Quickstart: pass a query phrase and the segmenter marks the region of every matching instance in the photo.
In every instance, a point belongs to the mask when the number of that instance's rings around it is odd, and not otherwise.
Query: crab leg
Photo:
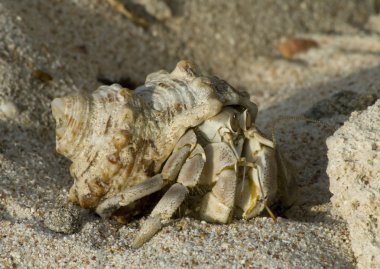
[[[212,191],[206,194],[203,199],[202,202],[200,214],[201,218],[205,220],[210,222],[227,223],[231,221],[234,206],[237,180],[236,177],[236,172],[232,170],[224,170],[219,176],[217,184],[213,187]]]
[[[97,214],[98,214],[102,217],[106,218],[111,216],[114,211],[118,210],[121,206],[126,206],[139,199],[155,192],[163,188],[167,183],[163,181],[162,176],[159,174],[147,180],[142,183],[129,188],[122,192],[114,196],[107,199],[98,205],[96,209]]]
[[[235,201],[237,180],[236,171],[236,165],[237,159],[234,151],[227,143],[221,142],[223,143],[214,143],[207,145],[205,149],[206,155],[206,162],[204,174],[202,175],[203,180],[209,180],[208,185],[213,182],[216,182],[211,192],[207,193],[203,198],[200,210],[200,217],[205,220],[211,222],[227,223],[231,220]]]
[[[175,183],[177,184],[172,185],[159,202],[153,210],[151,214],[142,226],[132,245],[133,248],[138,248],[153,237],[158,231],[162,229],[165,221],[169,220],[176,211],[180,206],[186,197],[188,193],[188,189],[180,183]]]
[[[208,141],[205,147],[206,159],[205,168],[200,183],[203,185],[213,186],[212,190],[203,197],[200,209],[200,217],[206,221],[223,223],[227,223],[231,220],[235,203],[238,168],[237,164],[240,158],[244,142],[243,130],[247,130],[240,126],[250,121],[250,116],[246,110],[242,116],[238,116],[240,111],[230,108],[226,108],[221,113],[206,121],[198,127],[199,133]]]
[[[191,150],[195,148],[196,142],[196,138],[195,134],[192,130],[188,130],[182,137],[177,144],[172,154],[167,161],[164,166],[161,174],[156,175],[139,184],[125,190],[118,194],[107,199],[100,203],[96,209],[97,214],[103,217],[109,217],[117,210],[121,207],[126,206],[140,199],[161,189],[170,182],[172,182],[178,175],[182,167],[189,156]]]
[[[205,160],[205,154],[203,149],[198,143],[180,170],[177,180],[179,182],[171,186],[155,207],[148,218],[144,223],[141,228],[132,245],[132,247],[137,248],[153,237],[173,215],[183,202],[189,192],[188,188],[194,187],[198,184],[203,168]]]
[[[164,180],[173,181],[178,175],[190,153],[194,149],[196,145],[197,141],[196,135],[192,129],[190,129],[183,135],[176,145],[173,152],[166,162],[163,168],[161,173]]]
[[[203,170],[204,164],[206,162],[206,158],[204,150],[198,143],[191,153],[189,157],[184,164],[178,176],[177,181],[187,187],[195,187],[198,183]]]

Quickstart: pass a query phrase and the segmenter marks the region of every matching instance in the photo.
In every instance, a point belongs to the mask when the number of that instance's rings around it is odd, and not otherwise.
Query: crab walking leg
[[[163,181],[162,176],[159,174],[147,180],[142,183],[129,188],[122,192],[114,196],[107,199],[98,205],[96,209],[97,214],[104,218],[111,217],[112,213],[121,207],[126,206],[139,199],[155,192],[163,188],[167,183]]]
[[[184,164],[178,176],[177,181],[178,182],[183,184],[184,186],[192,188],[198,185],[206,160],[206,158],[204,150],[198,143],[191,153],[189,157]]]
[[[194,132],[191,128],[183,135],[176,145],[173,152],[166,162],[163,168],[161,173],[164,180],[172,181],[177,178],[178,175],[188,157],[191,152],[195,147],[197,143],[197,139]]]
[[[135,249],[139,247],[154,236],[159,230],[161,230],[165,222],[170,219],[183,202],[189,192],[188,188],[194,187],[198,184],[204,165],[206,159],[204,150],[198,143],[180,170],[177,180],[179,182],[171,186],[155,207],[148,218],[142,226],[132,245]]]
[[[97,214],[105,218],[109,217],[117,210],[121,207],[126,206],[140,199],[161,189],[166,185],[177,177],[190,153],[195,147],[197,140],[195,134],[192,130],[188,130],[181,138],[178,142],[173,152],[166,162],[163,168],[162,173],[154,176],[139,184],[127,189],[116,195],[108,198],[101,202],[96,209]]]
[[[156,205],[151,214],[142,226],[132,245],[133,248],[137,248],[141,246],[146,242],[150,240],[158,231],[162,229],[165,221],[170,219],[172,216],[180,206],[186,197],[188,193],[188,189],[180,183],[176,183],[170,187],[170,188],[161,199],[157,205]]]
[[[244,143],[243,129],[240,122],[246,124],[250,119],[246,110],[244,116],[240,116],[241,113],[237,110],[232,108],[225,108],[222,112],[206,121],[198,127],[199,134],[209,143],[205,146],[206,160],[205,168],[202,175],[200,185],[213,186],[212,190],[203,197],[200,209],[200,217],[205,220],[212,222],[227,223],[231,221],[235,202],[237,181],[237,163],[240,158]]]
[[[211,222],[227,223],[231,221],[235,202],[237,179],[237,173],[236,169],[237,159],[234,150],[226,143],[223,142],[219,143],[212,143],[207,145],[205,149],[206,157],[205,171],[202,176],[203,182],[209,185],[215,184],[211,191],[204,196],[201,204],[200,213],[200,217],[205,220]]]
[[[201,219],[211,222],[226,223],[230,222],[232,217],[235,200],[237,178],[236,177],[236,171],[228,169],[223,171],[219,174],[219,178],[216,185],[213,187],[212,191],[206,194],[203,198],[200,211],[200,215]]]

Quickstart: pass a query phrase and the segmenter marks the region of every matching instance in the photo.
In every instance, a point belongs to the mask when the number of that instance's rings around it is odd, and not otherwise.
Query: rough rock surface
[[[363,112],[354,112],[346,123],[327,140],[329,162],[328,163],[327,172],[330,178],[330,189],[333,194],[332,198],[332,202],[336,210],[348,223],[353,250],[358,260],[358,266],[361,268],[380,268],[380,151],[380,99],[375,104]]]
[[[339,0],[325,1],[306,0],[302,6],[296,1],[231,1],[227,0],[207,1],[166,1],[173,15],[162,22],[152,19],[148,29],[141,28],[116,11],[104,0],[17,0],[1,0],[0,6],[0,267],[37,268],[56,267],[115,268],[188,267],[208,268],[223,267],[244,268],[248,267],[271,268],[354,268],[356,264],[346,224],[341,218],[331,214],[329,182],[325,172],[327,163],[325,139],[332,134],[331,130],[302,122],[278,124],[276,136],[281,149],[299,170],[296,180],[300,191],[299,202],[274,225],[270,218],[261,217],[250,221],[235,221],[230,225],[214,225],[187,218],[174,221],[148,243],[138,250],[130,249],[130,243],[138,228],[138,220],[123,226],[111,220],[103,220],[89,210],[81,210],[79,216],[70,217],[73,212],[64,210],[50,211],[63,205],[72,182],[68,170],[69,162],[55,153],[54,124],[50,109],[51,99],[79,91],[91,92],[100,84],[118,81],[131,88],[143,81],[148,73],[160,69],[171,69],[180,58],[188,58],[198,63],[200,67],[225,79],[238,88],[247,90],[259,105],[258,126],[268,133],[272,119],[282,115],[300,115],[313,108],[320,101],[342,91],[351,91],[365,96],[377,93],[380,86],[380,39],[375,17],[363,32],[363,23],[374,10],[376,1],[368,0],[343,1]],[[270,55],[275,54],[274,44],[282,34],[296,34],[316,41],[320,46],[288,60],[277,57],[267,58],[259,57],[260,52]],[[335,113],[324,114],[323,120],[336,128],[348,118],[346,107],[343,114]],[[79,228],[78,232],[69,235],[55,232],[46,227],[45,223],[54,230],[72,232]]]
[[[73,205],[70,207],[65,207],[55,208],[50,211],[45,217],[44,224],[47,228],[53,231],[67,234],[71,234],[77,232],[80,227],[80,221],[79,216],[80,216],[78,208]]]

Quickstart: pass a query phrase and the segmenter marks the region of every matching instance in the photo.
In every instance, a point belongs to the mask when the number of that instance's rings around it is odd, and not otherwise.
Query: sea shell
[[[189,128],[197,126],[209,118],[218,114],[224,106],[231,105],[241,106],[248,110],[253,122],[256,116],[257,110],[256,104],[250,102],[248,94],[238,92],[223,80],[213,76],[201,76],[188,61],[180,61],[173,72],[159,71],[147,76],[145,84],[132,91],[117,84],[109,86],[102,86],[90,95],[78,94],[52,100],[52,112],[57,124],[56,137],[56,148],[58,152],[73,161],[69,171],[75,182],[70,191],[69,196],[70,200],[85,208],[94,208],[103,200],[143,181],[150,177],[159,173],[180,138]]]

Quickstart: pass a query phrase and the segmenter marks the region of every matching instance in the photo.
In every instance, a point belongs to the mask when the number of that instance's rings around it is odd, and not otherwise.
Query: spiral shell
[[[230,105],[243,106],[248,109],[254,121],[258,109],[245,94],[240,94],[225,82],[215,77],[200,76],[197,71],[189,62],[181,61],[177,65],[173,72],[159,71],[147,76],[145,84],[132,91],[117,84],[99,87],[96,91],[89,95],[77,94],[54,99],[52,103],[52,110],[56,123],[56,145],[57,151],[72,161],[70,172],[75,181],[69,193],[70,200],[85,208],[93,208],[103,199],[114,195],[122,190],[140,183],[149,177],[159,173],[162,166],[169,156],[180,138],[188,128],[194,127],[220,112],[223,106]]]

